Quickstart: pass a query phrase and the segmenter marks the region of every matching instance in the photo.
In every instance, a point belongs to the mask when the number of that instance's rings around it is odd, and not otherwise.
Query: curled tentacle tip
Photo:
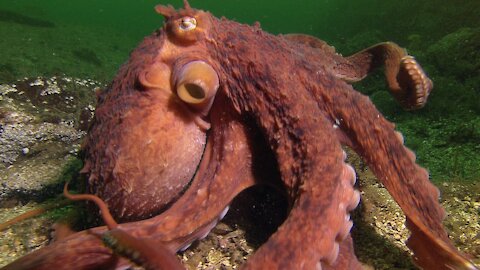
[[[405,92],[404,95],[406,96],[405,100],[401,100],[402,106],[407,110],[412,110],[419,109],[425,106],[428,97],[433,87],[433,83],[419,64],[413,56],[407,55],[401,59],[400,63],[399,82],[402,86]]]
[[[71,194],[68,190],[68,182],[66,182],[64,186],[63,195],[68,199],[76,201],[85,200],[91,201],[95,203],[100,209],[103,220],[109,229],[112,229],[117,227],[118,225],[112,216],[105,202],[97,196],[92,194]]]

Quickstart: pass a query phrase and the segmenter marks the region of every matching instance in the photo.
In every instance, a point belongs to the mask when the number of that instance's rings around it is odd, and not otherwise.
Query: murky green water
[[[480,4],[476,0],[464,1],[389,1],[373,0],[351,1],[346,0],[334,1],[329,0],[317,1],[263,1],[249,0],[223,1],[206,0],[190,2],[193,7],[211,11],[214,15],[221,16],[250,24],[258,20],[266,31],[277,33],[289,33],[294,32],[312,34],[334,44],[341,52],[350,53],[374,42],[391,40],[416,50],[424,50],[440,38],[463,27],[480,27]],[[157,4],[172,4],[177,7],[182,5],[181,1],[126,1],[87,0],[57,1],[1,0],[0,5],[0,29],[2,36],[1,47],[11,47],[17,51],[2,50],[1,58],[2,65],[16,65],[17,75],[30,71],[27,67],[23,73],[11,54],[21,54],[20,49],[26,50],[49,47],[50,50],[38,52],[41,61],[34,63],[42,66],[44,73],[63,70],[75,73],[73,62],[69,61],[56,65],[56,70],[48,65],[48,58],[63,41],[71,40],[70,49],[89,45],[98,54],[112,55],[120,52],[125,57],[128,52],[141,38],[160,26],[163,20],[152,8]],[[44,33],[37,41],[29,37],[35,30]],[[90,76],[99,76],[97,69],[93,68]],[[103,47],[106,44],[116,45],[118,48]],[[108,67],[108,72],[112,73],[115,69]],[[95,33],[99,33],[99,37],[92,39]],[[72,40],[85,40],[79,44]],[[63,45],[59,50],[66,49]],[[90,37],[86,32],[92,32]],[[18,31],[11,32],[12,28]],[[72,30],[69,34],[68,27]]]

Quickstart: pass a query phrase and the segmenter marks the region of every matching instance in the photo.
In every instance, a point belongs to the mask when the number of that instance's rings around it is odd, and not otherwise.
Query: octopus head
[[[167,18],[164,27],[148,38],[131,54],[131,58],[122,68],[109,89],[100,94],[94,123],[90,129],[85,149],[86,154],[84,171],[88,177],[89,192],[96,194],[104,200],[117,220],[124,221],[144,218],[157,214],[181,195],[194,175],[200,163],[206,143],[206,134],[210,128],[209,115],[219,84],[219,77],[206,51],[207,30],[209,26],[211,16],[206,12],[194,10],[185,1],[185,8],[177,11],[171,7],[157,6],[156,10]]]

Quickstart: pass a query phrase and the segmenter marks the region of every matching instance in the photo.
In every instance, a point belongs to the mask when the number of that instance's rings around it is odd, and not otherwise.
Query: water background
[[[351,39],[360,34],[376,31],[379,39],[395,41],[404,46],[408,46],[408,38],[413,34],[422,36],[425,47],[441,37],[461,27],[480,27],[480,4],[477,0],[463,1],[391,1],[371,0],[351,1],[347,0],[299,1],[280,1],[230,0],[226,1],[204,0],[202,1],[190,1],[193,7],[210,11],[217,16],[223,16],[237,21],[251,24],[258,20],[265,30],[274,33],[289,33],[294,32],[310,34],[320,37],[334,45],[343,53],[351,53],[358,49],[347,45]],[[81,28],[88,32],[106,32],[114,36],[120,36],[126,39],[117,53],[122,53],[126,56],[128,52],[143,37],[162,25],[163,18],[154,12],[153,7],[157,4],[172,4],[176,7],[182,6],[182,1],[146,1],[120,0],[116,1],[96,0],[72,0],[68,1],[52,0],[1,0],[0,5],[1,34],[8,34],[9,24],[17,24],[34,27],[42,28],[41,22],[54,24],[54,28],[69,27],[75,30]],[[50,43],[67,38],[63,32],[59,32],[57,37],[44,37],[44,42]],[[90,40],[92,48],[97,43],[109,43],[109,36],[104,34],[102,39]],[[15,41],[9,41],[8,35],[2,35],[2,45],[16,46]],[[73,30],[72,35],[77,35],[78,39],[87,38]],[[24,29],[23,34],[27,36],[30,29]],[[65,70],[70,70],[69,63],[65,63]],[[98,76],[95,71],[90,77]],[[54,29],[51,34],[55,34]]]

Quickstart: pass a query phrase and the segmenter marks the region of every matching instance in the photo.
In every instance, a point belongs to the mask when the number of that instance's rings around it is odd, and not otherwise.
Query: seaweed
[[[473,28],[463,27],[445,36],[428,48],[427,53],[429,61],[434,64],[436,68],[444,74],[448,74],[463,82],[469,78],[478,76],[480,73],[480,28]]]

